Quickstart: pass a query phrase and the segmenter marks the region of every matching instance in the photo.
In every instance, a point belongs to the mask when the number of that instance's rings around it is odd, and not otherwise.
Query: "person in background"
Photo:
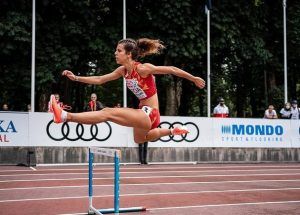
[[[213,115],[214,117],[225,118],[229,116],[229,110],[227,106],[226,107],[225,102],[223,98],[219,98],[219,104],[214,108]]]
[[[300,119],[300,108],[298,108],[297,104],[297,100],[293,100],[291,103],[292,107],[291,108],[291,119]]]
[[[122,107],[120,103],[117,103],[115,107],[116,108],[121,108]]]
[[[149,142],[145,142],[142,144],[138,144],[139,150],[139,158],[140,164],[144,164],[146,165],[148,164],[147,159],[148,143]]]
[[[269,119],[275,119],[279,118],[277,116],[276,110],[275,112],[274,107],[273,105],[269,105],[267,110],[265,111],[264,118]]]
[[[9,111],[9,107],[7,103],[4,103],[2,107],[2,111]]]
[[[290,119],[291,117],[291,105],[288,101],[287,104],[286,102],[284,106],[280,111],[280,115],[282,119]]]
[[[90,99],[91,99],[86,107],[86,111],[95,111],[102,110],[104,107],[102,103],[98,101],[97,100],[97,95],[94,93],[92,93]]]
[[[30,112],[31,112],[31,104],[27,104],[27,111]]]

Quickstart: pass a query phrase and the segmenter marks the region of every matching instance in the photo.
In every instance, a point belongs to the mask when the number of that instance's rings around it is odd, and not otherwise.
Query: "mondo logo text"
[[[242,125],[235,124],[231,125],[222,125],[221,130],[222,134],[239,135],[283,135],[284,131],[283,127],[279,125],[274,126],[272,125]]]

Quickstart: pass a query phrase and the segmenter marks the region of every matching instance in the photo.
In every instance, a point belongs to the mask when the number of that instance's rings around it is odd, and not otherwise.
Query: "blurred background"
[[[38,0],[36,4],[36,50],[35,111],[47,111],[48,97],[53,93],[59,93],[62,101],[72,106],[74,112],[82,111],[92,92],[96,93],[103,104],[112,107],[119,103],[123,104],[123,79],[100,86],[88,85],[70,81],[60,75],[64,69],[72,70],[76,75],[101,75],[111,72],[118,66],[114,59],[114,53],[117,42],[123,37],[123,6],[121,0]],[[231,113],[231,117],[262,117],[267,106],[271,103],[278,109],[284,106],[284,60],[283,27],[283,0],[255,0],[245,1],[224,0],[213,1],[210,14],[211,66],[211,101],[212,107],[218,104],[218,98],[223,97]],[[148,62],[158,65],[174,65],[200,77],[207,78],[207,16],[205,12],[205,1],[193,0],[162,0],[158,1],[144,0],[127,0],[127,37],[136,39],[144,37],[162,40],[167,48],[161,55],[143,58],[140,62]],[[0,105],[7,103],[12,111],[26,111],[31,97],[31,61],[32,1],[16,0],[0,0]],[[156,76],[159,94],[161,115],[195,116],[207,116],[207,91],[197,89],[191,82],[171,76]],[[287,42],[288,100],[300,99],[300,1],[288,1],[286,6]],[[128,90],[128,107],[133,106],[135,101]]]

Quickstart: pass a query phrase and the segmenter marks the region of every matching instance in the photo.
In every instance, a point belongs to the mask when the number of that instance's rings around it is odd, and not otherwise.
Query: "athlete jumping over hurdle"
[[[72,71],[64,70],[62,75],[67,76],[70,80],[90,84],[96,84],[101,85],[107,82],[123,77],[125,78],[127,87],[135,94],[140,101],[139,109],[127,108],[105,108],[99,111],[76,113],[72,113],[62,110],[56,102],[55,97],[51,95],[50,100],[53,110],[55,124],[68,121],[72,122],[76,122],[84,124],[94,124],[107,121],[111,121],[120,125],[134,128],[134,141],[137,143],[143,143],[147,141],[152,141],[164,136],[171,135],[179,135],[188,133],[188,129],[183,126],[172,129],[161,128],[157,128],[160,122],[159,104],[154,74],[171,74],[194,82],[197,87],[204,88],[206,82],[199,77],[196,77],[180,69],[173,66],[156,66],[149,63],[142,64],[137,61],[139,57],[143,57],[147,55],[158,54],[164,47],[160,41],[145,38],[137,40],[127,39],[119,40],[115,53],[115,57],[117,64],[122,65],[110,73],[100,76],[94,76],[86,77],[73,75]]]

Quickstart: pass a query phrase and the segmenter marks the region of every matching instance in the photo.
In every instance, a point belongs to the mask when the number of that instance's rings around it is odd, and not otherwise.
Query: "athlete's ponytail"
[[[155,54],[159,54],[161,51],[161,50],[165,48],[163,44],[158,40],[154,40],[146,38],[142,38],[137,40],[138,54],[139,57],[143,57],[147,55]]]
[[[145,38],[138,39],[137,41],[127,38],[129,39],[126,39],[120,40],[118,44],[123,44],[126,52],[127,53],[131,52],[133,61],[134,60],[137,60],[137,58],[147,56],[147,55],[158,54],[162,51],[161,50],[165,48],[161,41],[160,40],[156,40]]]

